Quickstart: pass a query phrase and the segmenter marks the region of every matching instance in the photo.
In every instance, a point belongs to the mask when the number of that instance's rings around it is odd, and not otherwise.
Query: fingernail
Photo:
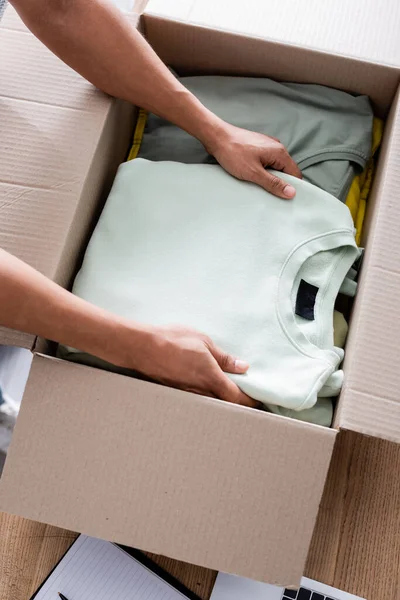
[[[249,367],[249,364],[246,362],[242,360],[236,359],[235,362],[235,369],[237,369],[239,371],[247,371]]]
[[[286,185],[283,191],[284,195],[289,198],[295,197],[296,191],[294,187],[290,185]]]

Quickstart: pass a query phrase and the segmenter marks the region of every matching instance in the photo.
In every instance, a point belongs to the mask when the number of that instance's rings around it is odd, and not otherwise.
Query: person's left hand
[[[214,156],[221,166],[232,175],[239,179],[256,183],[276,196],[286,199],[294,198],[296,192],[294,187],[266,170],[266,166],[301,179],[302,175],[298,166],[290,156],[283,144],[276,138],[236,127],[224,122],[217,134],[211,142],[205,144],[207,151]]]

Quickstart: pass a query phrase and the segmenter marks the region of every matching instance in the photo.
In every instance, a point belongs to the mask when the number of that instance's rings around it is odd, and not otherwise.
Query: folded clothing
[[[359,253],[355,243],[353,223],[348,208],[333,197],[314,186],[284,174],[280,175],[297,189],[296,202],[284,202],[255,185],[236,180],[218,166],[159,162],[138,159],[121,165],[103,212],[89,244],[82,266],[73,286],[73,292],[82,298],[125,317],[156,326],[181,324],[193,327],[207,334],[224,350],[248,361],[251,366],[246,375],[229,375],[245,393],[269,406],[273,404],[295,410],[309,409],[316,404],[318,393],[334,379],[344,352],[333,343],[333,313],[334,303],[342,282]],[[63,348],[62,354],[73,359],[75,350]],[[79,352],[80,361],[86,358]]]
[[[374,116],[373,121],[372,144],[369,159],[367,165],[361,174],[355,175],[352,182],[345,201],[351,212],[356,229],[356,243],[359,245],[361,241],[363,226],[367,203],[375,172],[376,160],[376,156],[381,144],[383,134],[384,122],[380,119]],[[128,160],[132,160],[138,156],[143,138],[148,115],[146,111],[140,108],[131,148],[129,153]]]
[[[364,171],[371,152],[373,113],[367,96],[354,96],[338,90],[317,85],[277,82],[264,78],[217,76],[180,77],[181,83],[195,95],[208,108],[224,120],[239,127],[277,137],[285,146],[302,171],[304,179],[344,201],[355,175]],[[139,153],[139,157],[157,161],[176,161],[185,163],[212,164],[216,162],[199,141],[174,125],[150,113],[147,120]]]
[[[318,398],[314,406],[308,409],[297,411],[279,406],[268,405],[267,410],[279,415],[328,427],[331,425],[333,417],[333,406],[334,398],[339,395],[342,386],[343,376],[343,371],[336,371],[319,393]],[[348,330],[348,324],[343,314],[335,310],[333,316],[334,346],[340,348],[344,348]],[[339,381],[335,380],[337,374]]]

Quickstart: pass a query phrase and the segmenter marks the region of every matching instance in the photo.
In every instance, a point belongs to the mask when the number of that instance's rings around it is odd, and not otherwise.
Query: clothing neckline
[[[362,171],[364,169],[368,160],[368,155],[357,148],[350,146],[345,148],[338,146],[331,146],[329,147],[324,147],[310,153],[305,152],[300,155],[295,157],[297,164],[303,169],[324,161],[335,160],[346,160],[358,164]]]
[[[343,280],[360,253],[356,245],[354,237],[354,231],[349,229],[341,229],[317,236],[299,244],[290,252],[280,272],[275,309],[280,326],[288,339],[297,351],[311,358],[322,360],[328,363],[331,367],[336,367],[343,356],[343,350],[332,346],[332,349],[321,348],[312,343],[299,328],[296,322],[291,299],[292,286],[298,272],[306,260],[319,252],[343,248],[343,252],[339,253],[330,271],[326,285],[322,292],[322,296],[319,300],[316,309],[319,310],[322,302],[333,310],[335,301]]]

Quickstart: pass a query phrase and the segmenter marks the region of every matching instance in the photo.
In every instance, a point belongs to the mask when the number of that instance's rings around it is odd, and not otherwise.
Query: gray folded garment
[[[285,146],[302,171],[305,179],[344,201],[354,176],[364,169],[371,153],[373,114],[368,96],[354,96],[338,90],[316,85],[277,82],[264,78],[220,76],[181,77],[180,82],[195,95],[208,108],[224,120],[239,127],[277,137]],[[150,113],[148,118],[139,154],[141,158],[157,161],[167,160],[185,163],[216,163],[215,159],[209,155],[200,142],[176,126]]]

